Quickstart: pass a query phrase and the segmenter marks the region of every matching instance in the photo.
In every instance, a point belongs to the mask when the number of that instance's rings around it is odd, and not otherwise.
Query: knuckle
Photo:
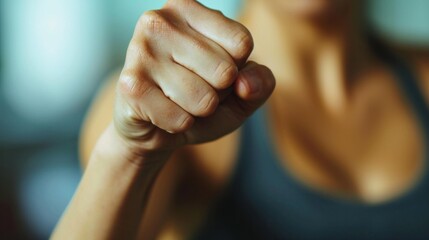
[[[171,117],[169,122],[168,123],[164,123],[164,127],[162,124],[158,123],[158,125],[155,121],[154,125],[158,126],[168,132],[172,134],[176,134],[179,133],[184,132],[189,129],[192,125],[194,120],[193,121],[193,117],[188,114],[182,114],[180,115],[175,117]]]
[[[174,9],[174,10],[183,12],[184,11],[188,11],[189,9],[193,9],[201,7],[199,3],[198,5],[198,1],[192,0],[167,0],[166,5],[165,3],[164,8],[169,8]]]
[[[130,56],[134,58],[134,57],[138,57],[138,56],[140,53],[141,49],[140,44],[137,40],[133,39],[132,39],[129,44],[127,50],[127,58],[131,57]]]
[[[178,95],[174,88],[170,87],[161,87],[163,93],[165,97],[166,97],[174,102],[176,102],[176,101],[178,97],[177,95]],[[158,83],[162,86],[163,86],[163,83],[161,82]]]
[[[217,81],[215,83],[215,87],[219,89],[224,89],[228,87],[233,83],[236,78],[238,74],[238,70],[236,65],[232,63],[225,61],[221,61],[223,62],[220,62],[215,71],[216,77],[217,77]]]
[[[225,17],[225,16],[222,11],[215,9],[217,10],[212,10],[213,14],[214,14],[220,17]]]
[[[192,125],[194,121],[193,117],[188,114],[185,114],[183,115],[177,119],[176,123],[172,128],[170,131],[172,133],[178,133],[183,132],[189,129]]]
[[[252,37],[249,31],[243,27],[242,28],[242,29],[236,33],[233,39],[235,46],[235,57],[241,60],[247,58],[253,50],[254,46],[254,42]]]
[[[181,5],[186,5],[190,4],[192,0],[191,1],[189,0],[179,0],[181,1],[173,0],[167,0],[165,5],[163,6],[165,7]]]
[[[196,106],[196,109],[194,109],[194,114],[197,116],[201,117],[205,117],[213,113],[216,109],[218,105],[219,101],[217,94],[209,93],[207,94],[206,94],[202,97],[201,98]]]
[[[118,89],[121,94],[133,99],[140,98],[146,95],[150,92],[152,88],[148,83],[148,81],[146,81],[139,76],[140,75],[131,71],[124,71],[121,75],[118,81]]]
[[[123,72],[120,77],[118,81],[118,89],[121,94],[128,96],[132,96],[136,94],[137,90],[139,87],[139,82],[136,76],[135,75],[128,72]]]
[[[143,61],[146,65],[150,61],[155,60],[155,56],[153,51],[148,40],[144,39],[140,41],[136,40],[137,39],[132,39],[128,47],[127,52],[127,58],[130,58],[139,63]]]
[[[167,32],[171,30],[172,26],[169,22],[167,18],[165,16],[161,11],[162,10],[151,10],[146,12],[142,15],[141,16],[138,21],[138,28],[143,30],[146,33],[150,35],[158,34],[162,34]]]

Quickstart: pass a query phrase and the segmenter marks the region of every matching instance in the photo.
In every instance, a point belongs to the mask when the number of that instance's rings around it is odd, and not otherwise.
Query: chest
[[[270,113],[271,127],[277,131],[267,130],[274,142],[274,150],[277,154],[282,167],[288,170],[298,180],[313,188],[348,198],[356,198],[368,202],[382,202],[401,194],[411,188],[420,175],[424,160],[424,137],[422,133],[422,125],[406,98],[396,89],[390,85],[370,85],[358,92],[346,112],[339,116],[334,116],[327,114],[310,102],[290,100],[284,111],[276,111],[272,109]]]
[[[316,183],[309,183],[303,184],[303,179],[296,175],[303,173],[284,165],[279,158],[282,154],[273,149],[273,140],[267,133],[262,114],[260,114],[243,130],[241,150],[235,173],[226,192],[214,212],[212,219],[211,226],[216,226],[217,231],[208,234],[216,234],[219,229],[224,230],[238,239],[364,239],[397,239],[429,236],[428,227],[429,208],[427,204],[429,197],[427,190],[429,186],[429,180],[427,176],[421,180],[417,187],[404,196],[374,205],[342,199],[327,193],[327,189],[319,187],[315,191]]]

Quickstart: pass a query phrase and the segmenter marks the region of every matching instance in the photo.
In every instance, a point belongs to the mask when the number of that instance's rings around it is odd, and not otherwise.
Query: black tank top
[[[429,179],[427,146],[429,135],[429,112],[422,94],[417,85],[417,80],[408,66],[399,58],[376,43],[376,51],[381,59],[388,65],[410,106],[414,111],[424,132],[425,148],[425,155],[424,168],[417,183],[403,195],[389,201],[373,205],[333,198],[319,191],[315,191],[305,186],[292,177],[289,172],[280,165],[280,161],[273,148],[267,125],[263,108],[255,113],[243,126],[240,145],[239,158],[229,185],[210,215],[200,232],[195,235],[193,239],[220,239],[224,240],[233,239],[357,239],[361,240],[370,239],[429,239]]]

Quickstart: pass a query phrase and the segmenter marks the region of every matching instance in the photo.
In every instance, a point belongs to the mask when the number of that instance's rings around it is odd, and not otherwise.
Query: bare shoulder
[[[397,45],[395,48],[401,56],[403,56],[411,65],[414,71],[418,78],[418,83],[420,86],[425,97],[427,102],[429,103],[429,46],[425,47],[413,46],[401,45]]]

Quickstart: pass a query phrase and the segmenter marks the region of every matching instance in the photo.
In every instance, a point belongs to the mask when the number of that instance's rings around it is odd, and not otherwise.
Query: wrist
[[[130,165],[140,171],[157,171],[161,168],[171,155],[172,151],[151,151],[140,148],[137,144],[129,142],[121,137],[118,133],[113,124],[110,124],[106,129],[98,141],[91,158],[98,159],[104,159],[101,161],[112,161],[118,164],[123,164]]]

